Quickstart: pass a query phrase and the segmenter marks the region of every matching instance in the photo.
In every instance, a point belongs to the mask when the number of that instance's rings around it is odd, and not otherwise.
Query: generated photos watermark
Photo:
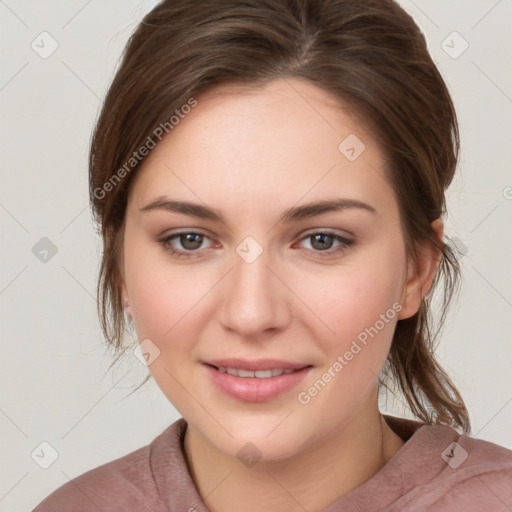
[[[191,97],[187,102],[174,112],[166,122],[162,123],[152,131],[152,135],[148,136],[145,143],[136,151],[133,152],[131,157],[106,181],[102,187],[98,187],[94,189],[93,193],[96,198],[100,200],[104,198],[108,192],[111,192],[122,180],[129,173],[148,155],[150,151],[156,147],[157,143],[155,139],[161,141],[164,135],[170,133],[190,111],[199,104],[195,98]]]
[[[371,326],[366,328],[357,335],[356,339],[353,340],[349,348],[342,355],[338,355],[335,362],[306,390],[301,392],[297,396],[299,403],[306,405],[324,389],[329,382],[338,375],[361,350],[368,344],[369,338],[373,339],[389,322],[393,320],[402,309],[402,305],[396,301],[386,312],[381,314],[378,320]]]

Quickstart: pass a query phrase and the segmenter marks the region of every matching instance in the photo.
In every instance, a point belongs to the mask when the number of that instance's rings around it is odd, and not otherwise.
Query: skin
[[[415,314],[431,284],[439,255],[429,246],[420,246],[418,266],[407,257],[395,193],[386,179],[386,161],[382,149],[354,113],[328,93],[303,79],[275,80],[257,91],[224,87],[196,97],[199,103],[150,154],[131,185],[124,227],[122,290],[140,340],[149,339],[161,351],[149,368],[159,387],[188,423],[185,439],[186,457],[199,492],[212,512],[238,511],[241,502],[245,511],[319,511],[376,474],[404,443],[386,424],[378,408],[378,376],[388,355],[396,322]],[[314,365],[305,382],[271,400],[256,404],[224,395],[211,382],[201,361],[225,357],[256,359],[271,357]],[[296,396],[324,374],[365,328],[373,325],[395,302],[402,308],[308,404],[301,404]],[[284,224],[276,222],[284,210],[293,206],[339,197],[357,199],[374,207],[376,214],[359,208],[350,208]],[[225,224],[160,209],[140,210],[162,196],[199,203],[221,211]],[[337,148],[349,134],[356,134],[366,148],[355,161],[349,161]],[[253,236],[264,252],[250,265],[235,250],[247,236]],[[262,458],[251,468],[241,463],[236,453],[249,441],[259,449]],[[158,242],[163,236],[186,230],[207,235],[194,246],[177,236],[166,248]],[[355,241],[336,253],[342,243],[328,237],[326,250],[310,235],[325,230]],[[180,259],[169,252],[169,247],[189,253]],[[443,225],[439,219],[432,225],[441,238]]]

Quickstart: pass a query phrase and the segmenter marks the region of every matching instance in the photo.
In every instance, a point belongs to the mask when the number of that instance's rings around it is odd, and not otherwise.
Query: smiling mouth
[[[294,370],[290,369],[292,368],[284,369],[277,368],[270,370],[244,370],[236,368],[226,368],[222,366],[213,366],[221,373],[226,373],[235,377],[249,378],[254,377],[260,379],[268,379],[271,377],[277,377],[302,370],[301,368]]]
[[[310,366],[306,366],[302,368],[294,369],[280,369],[256,370],[254,371],[250,370],[240,369],[229,367],[218,367],[214,365],[210,365],[221,373],[226,373],[233,376],[237,377],[246,378],[253,378],[266,379],[296,372]]]
[[[259,360],[225,359],[219,360],[203,361],[203,365],[207,370],[213,384],[224,394],[241,401],[253,403],[262,403],[273,399],[285,392],[291,390],[304,380],[312,369],[313,365],[274,359]]]

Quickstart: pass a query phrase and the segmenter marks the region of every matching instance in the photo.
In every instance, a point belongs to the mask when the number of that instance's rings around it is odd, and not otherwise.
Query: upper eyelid
[[[297,236],[302,238],[314,234],[322,233],[327,234],[339,236],[344,236],[349,237],[354,235],[345,230],[342,231],[346,234],[345,235],[337,231],[333,228],[311,228],[303,233]],[[160,239],[161,238],[168,238],[176,235],[187,234],[200,234],[209,238],[213,237],[212,235],[200,228],[189,228],[178,231],[174,231],[161,235]]]

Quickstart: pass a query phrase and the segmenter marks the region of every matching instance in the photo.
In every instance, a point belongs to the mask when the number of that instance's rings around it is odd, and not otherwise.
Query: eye
[[[179,232],[164,237],[158,240],[158,241],[166,251],[170,252],[174,256],[179,258],[182,257],[195,257],[194,253],[198,253],[204,241],[209,238],[205,234],[198,232]],[[182,249],[175,247],[179,244]]]
[[[310,233],[304,236],[301,241],[311,240],[310,244],[313,249],[307,249],[308,252],[313,252],[315,256],[326,257],[332,257],[345,251],[352,245],[353,245],[355,241],[329,231],[319,231]],[[335,241],[339,242],[339,245],[332,250],[331,249]]]
[[[199,256],[204,242],[211,239],[206,234],[199,232],[188,232],[183,232],[173,233],[162,238],[158,239],[159,244],[174,257],[178,258]],[[299,243],[310,240],[311,249],[307,248],[306,251],[312,253],[322,258],[332,257],[347,250],[355,241],[329,231],[316,231],[303,236]],[[334,242],[339,244],[332,249]],[[178,245],[182,247],[175,247]]]

